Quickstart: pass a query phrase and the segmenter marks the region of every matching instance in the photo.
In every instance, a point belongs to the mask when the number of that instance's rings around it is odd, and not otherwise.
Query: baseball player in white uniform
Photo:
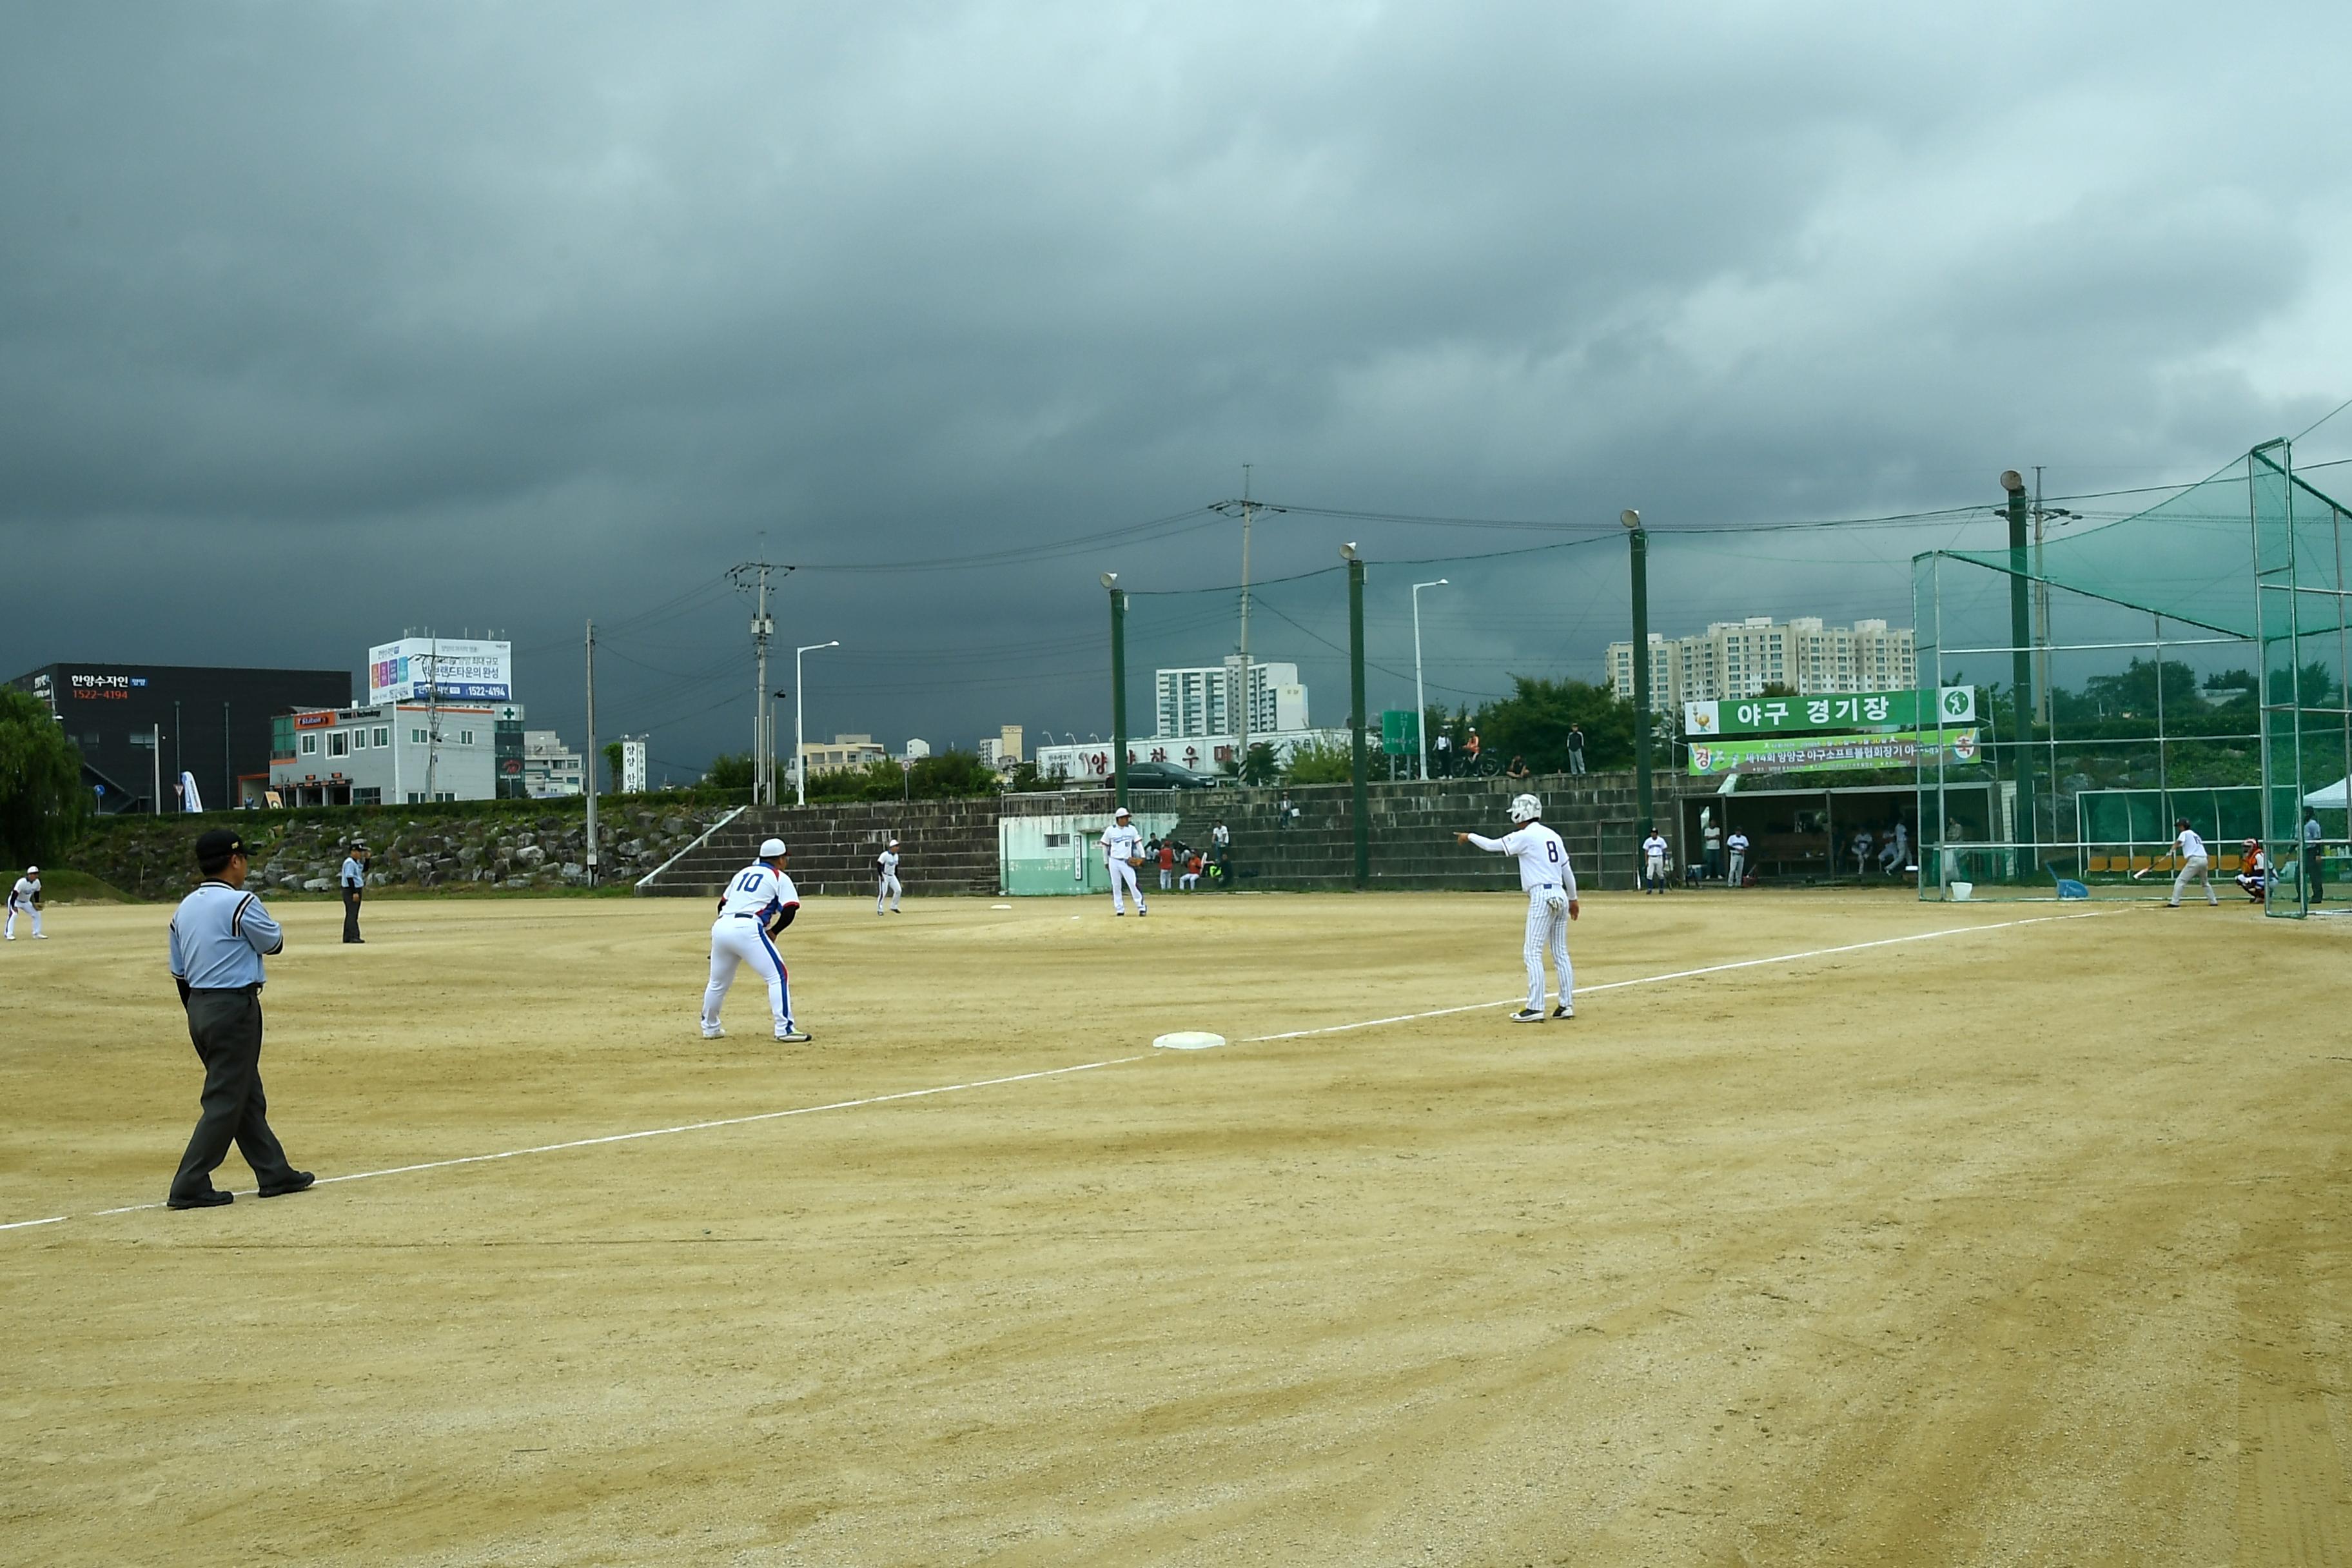
[[[1549,1016],[1573,1018],[1573,972],[1567,943],[1568,924],[1580,915],[1580,902],[1570,860],[1560,837],[1538,820],[1541,807],[1537,796],[1522,794],[1511,802],[1508,813],[1517,827],[1500,839],[1457,832],[1456,840],[1490,852],[1507,853],[1517,858],[1522,887],[1530,896],[1523,950],[1529,988],[1527,1006],[1511,1016],[1516,1022],[1537,1022],[1545,1019],[1545,952],[1549,952],[1558,980],[1558,1004]]]
[[[1654,827],[1642,844],[1644,863],[1643,891],[1646,894],[1654,891],[1662,894],[1665,889],[1669,846],[1665,837]]]
[[[739,965],[748,964],[766,980],[776,1040],[788,1043],[805,1043],[812,1037],[793,1021],[786,968],[774,944],[773,936],[790,924],[800,908],[796,889],[784,870],[788,852],[782,840],[770,837],[760,846],[758,861],[732,877],[721,896],[711,933],[710,973],[700,1016],[703,1038],[723,1038],[720,1012]]]
[[[2201,837],[2193,830],[2185,817],[2176,822],[2177,833],[2175,850],[2179,865],[2168,907],[2179,908],[2182,895],[2192,878],[2201,882],[2210,905],[2218,907],[2220,900],[2210,882],[2209,853]]]
[[[1133,895],[1139,918],[1149,914],[1132,862],[1142,854],[1142,835],[1132,826],[1129,809],[1120,805],[1115,812],[1113,823],[1104,833],[1100,842],[1109,877],[1115,915],[1124,916],[1125,895]]]
[[[1727,882],[1732,887],[1742,887],[1751,842],[1744,832],[1734,830],[1727,840],[1728,861]]]
[[[16,880],[7,897],[5,930],[5,940],[16,941],[16,925],[20,911],[29,915],[32,935],[37,939],[46,940],[42,926],[42,889],[38,866],[28,866],[23,877]]]
[[[900,861],[899,840],[894,837],[877,858],[877,915],[900,912],[899,904],[902,890],[898,870]]]

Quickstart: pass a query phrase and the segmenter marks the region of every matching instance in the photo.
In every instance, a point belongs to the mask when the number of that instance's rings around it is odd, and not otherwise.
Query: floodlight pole
[[[1415,725],[1419,744],[1419,778],[1425,783],[1428,777],[1425,720],[1426,705],[1423,681],[1421,626],[1418,606],[1418,594],[1423,588],[1447,584],[1448,579],[1442,578],[1432,582],[1413,584],[1412,594],[1414,642],[1415,684],[1416,695]]]
[[[587,886],[595,886],[599,861],[597,848],[598,822],[597,817],[598,779],[593,659],[595,647],[593,618],[585,622],[585,716],[587,743],[584,814],[585,872]],[[439,682],[437,661],[435,672],[436,692]]]
[[[1646,537],[1638,510],[1628,509],[1621,513],[1620,521],[1629,531],[1633,679],[1635,764],[1638,826],[1647,834],[1652,825],[1653,797],[1650,747],[1652,723],[1646,592]]]
[[[2034,806],[2032,744],[2035,696],[2032,606],[2032,564],[2029,554],[2030,502],[2021,474],[2007,469],[2000,477],[2007,495],[2006,510],[2009,538],[2013,699],[2017,728],[2015,779],[2020,846],[2038,846],[2038,819]],[[2039,867],[2038,848],[2025,868]]]
[[[803,674],[803,662],[805,652],[840,647],[838,638],[825,643],[795,647],[795,685],[793,694],[795,704],[795,731],[796,746],[793,768],[796,786],[796,805],[805,805],[805,799],[804,679]]]
[[[1360,891],[1369,885],[1368,775],[1363,606],[1365,565],[1352,542],[1340,548],[1349,574],[1351,701],[1351,810],[1355,886]]]
[[[1100,579],[1109,596],[1111,622],[1111,674],[1113,685],[1113,776],[1116,806],[1123,807],[1129,805],[1127,762],[1127,724],[1124,631],[1125,595],[1117,586],[1118,574],[1104,573]]]

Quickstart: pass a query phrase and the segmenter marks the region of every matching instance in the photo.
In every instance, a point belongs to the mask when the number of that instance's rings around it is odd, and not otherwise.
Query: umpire
[[[344,907],[342,942],[347,944],[363,943],[359,923],[361,906],[371,853],[364,841],[353,841],[341,869],[339,878]]]
[[[168,1207],[176,1210],[219,1206],[234,1201],[230,1193],[213,1186],[211,1178],[233,1141],[257,1177],[259,1196],[270,1197],[301,1191],[314,1184],[313,1173],[293,1169],[266,1119],[266,1100],[257,1066],[263,1033],[259,994],[266,978],[262,958],[283,951],[282,929],[255,895],[242,891],[248,867],[247,850],[238,833],[213,828],[197,838],[196,854],[205,879],[177,908],[170,931],[170,965],[186,1011],[191,1039],[205,1068],[200,1116],[168,1195]]]

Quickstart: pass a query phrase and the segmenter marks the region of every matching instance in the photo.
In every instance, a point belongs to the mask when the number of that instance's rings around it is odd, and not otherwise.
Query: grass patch
[[[61,868],[45,870],[41,877],[45,903],[105,903],[130,904],[142,901],[99,878],[84,872]]]

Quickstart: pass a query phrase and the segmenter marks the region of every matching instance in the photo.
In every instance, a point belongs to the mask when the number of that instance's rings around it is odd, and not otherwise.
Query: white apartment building
[[[1820,617],[1795,617],[1783,623],[1756,616],[1737,623],[1712,623],[1704,634],[1672,639],[1652,632],[1647,640],[1653,710],[1678,714],[1685,702],[1754,696],[1771,684],[1801,694],[1908,689],[1916,683],[1916,636],[1910,628],[1891,629],[1884,619],[1858,619],[1851,628],[1826,626]],[[1633,647],[1630,640],[1611,643],[1607,654],[1609,684],[1613,694],[1628,701],[1633,697]]]
[[[800,747],[800,762],[810,779],[828,773],[864,768],[872,763],[887,758],[887,748],[874,740],[870,734],[836,734],[830,742],[807,742]]]
[[[1218,666],[1157,669],[1154,675],[1158,739],[1191,739],[1234,734],[1241,721],[1242,658],[1234,654]],[[1307,689],[1299,680],[1297,664],[1252,660],[1249,668],[1249,727],[1253,733],[1301,731],[1309,728]]]

